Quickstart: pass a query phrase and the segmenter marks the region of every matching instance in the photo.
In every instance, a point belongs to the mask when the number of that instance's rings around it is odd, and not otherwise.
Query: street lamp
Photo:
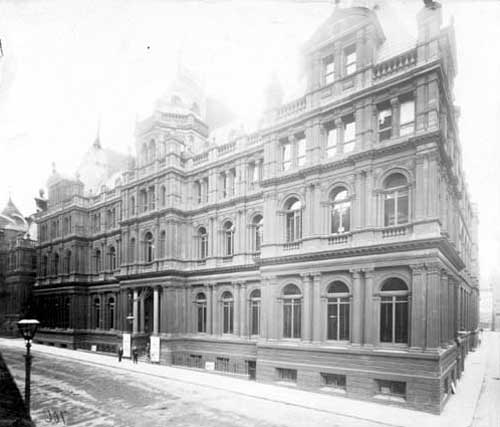
[[[30,385],[31,363],[32,357],[30,354],[31,342],[33,339],[40,323],[38,320],[32,319],[24,319],[17,322],[19,330],[23,337],[26,343],[25,368],[25,404],[28,416],[31,420],[30,411]]]

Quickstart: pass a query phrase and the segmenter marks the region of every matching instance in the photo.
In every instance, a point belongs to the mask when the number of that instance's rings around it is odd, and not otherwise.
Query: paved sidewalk
[[[36,368],[36,352],[50,354],[54,357],[77,360],[87,363],[111,368],[118,371],[125,370],[181,382],[214,389],[218,389],[269,401],[273,401],[320,411],[379,423],[384,425],[406,427],[467,427],[471,425],[480,392],[485,370],[486,353],[485,348],[489,342],[489,337],[485,335],[485,339],[480,350],[468,355],[464,374],[457,387],[457,393],[451,397],[443,413],[439,416],[375,403],[316,393],[301,390],[254,382],[223,375],[177,367],[141,363],[134,365],[129,359],[119,363],[116,358],[106,355],[33,344],[33,354]],[[0,346],[19,347],[25,346],[22,340],[0,339]]]

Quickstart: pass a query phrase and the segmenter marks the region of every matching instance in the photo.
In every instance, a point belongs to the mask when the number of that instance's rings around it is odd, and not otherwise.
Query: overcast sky
[[[26,216],[34,210],[33,198],[45,184],[53,161],[59,171],[73,175],[83,154],[94,140],[99,116],[101,120],[101,140],[103,145],[124,152],[133,147],[133,132],[136,117],[148,115],[155,100],[164,93],[174,74],[179,57],[204,80],[207,93],[218,98],[242,118],[252,118],[261,111],[264,90],[273,71],[277,73],[286,91],[293,97],[299,85],[299,47],[333,11],[333,1],[211,1],[199,2],[103,0],[75,1],[62,0],[12,1],[0,0],[0,36],[5,54],[3,80],[0,85],[0,206],[4,206],[10,190],[14,201]],[[454,17],[457,40],[458,74],[455,84],[455,102],[463,111],[459,122],[465,169],[473,202],[478,204],[480,212],[480,257],[483,286],[500,262],[500,125],[500,58],[498,44],[500,40],[500,1],[455,0],[442,2],[445,25]],[[411,32],[415,32],[415,14],[424,4],[420,1],[391,1],[391,5],[399,9]]]

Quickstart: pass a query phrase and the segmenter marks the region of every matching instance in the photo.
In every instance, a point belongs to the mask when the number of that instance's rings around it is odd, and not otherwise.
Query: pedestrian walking
[[[121,362],[122,360],[123,354],[123,350],[122,346],[119,346],[118,351],[118,361]]]
[[[132,350],[133,362],[135,364],[139,363],[138,362],[138,350],[136,346],[134,346]]]

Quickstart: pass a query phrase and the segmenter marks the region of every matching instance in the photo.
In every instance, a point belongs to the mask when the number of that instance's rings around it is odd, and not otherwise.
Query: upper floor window
[[[260,252],[262,242],[263,234],[263,217],[260,215],[256,215],[253,219],[252,223],[253,227],[253,248],[254,252]]]
[[[409,219],[409,198],[408,183],[406,177],[400,173],[393,173],[385,179],[384,184],[385,195],[384,206],[384,226],[390,226],[408,223]]]
[[[198,254],[200,259],[206,259],[208,255],[208,235],[206,230],[204,227],[200,227],[198,231],[199,245],[199,254]]]
[[[48,263],[48,259],[47,255],[44,255],[42,258],[41,272],[42,276],[47,276]]]
[[[67,250],[65,254],[63,269],[64,274],[69,274],[71,266],[70,267],[71,261],[71,251],[69,250]]]
[[[129,262],[131,263],[135,262],[135,250],[136,242],[135,238],[131,238],[129,244],[129,254],[128,259],[129,257]]]
[[[206,333],[207,315],[207,301],[206,297],[204,293],[201,292],[196,295],[197,320],[197,332]]]
[[[355,145],[356,133],[356,128],[355,119],[353,114],[343,117],[343,127],[344,125],[343,134],[343,152],[346,153],[353,151]]]
[[[233,222],[227,221],[224,225],[224,256],[232,256],[234,253],[234,227],[232,223]]]
[[[130,213],[131,215],[135,215],[135,198],[133,195],[130,199],[129,205]]]
[[[112,296],[108,301],[107,308],[107,328],[110,329],[114,329],[115,325],[115,300]]]
[[[147,232],[144,237],[144,249],[145,262],[152,262],[154,259],[154,243],[153,236],[151,232]]]
[[[249,164],[249,174],[251,185],[255,185],[256,184],[260,181],[262,180],[262,160],[258,160]]]
[[[100,302],[99,298],[96,297],[94,300],[93,307],[93,328],[96,329],[100,327],[100,321],[101,313]]]
[[[196,203],[199,204],[202,202],[202,187],[200,182],[199,181],[195,181],[194,185],[195,197]]]
[[[224,198],[228,197],[228,191],[229,187],[228,176],[226,172],[222,172],[220,175],[221,184],[222,188],[222,197]]]
[[[149,204],[149,208],[150,210],[154,210],[155,208],[155,200],[156,202],[155,195],[155,188],[154,186],[150,186],[148,192]]]
[[[402,97],[400,101],[400,121],[399,132],[400,136],[402,136],[414,133],[415,127],[415,102],[412,94],[409,94]]]
[[[301,338],[301,310],[302,296],[299,289],[296,285],[290,284],[284,288],[283,293],[283,338]]]
[[[285,239],[287,243],[295,242],[302,238],[302,204],[297,198],[293,197],[288,200],[285,206],[286,226],[286,234]]]
[[[281,146],[282,168],[285,171],[291,168],[292,164],[292,146],[291,142],[287,141],[282,143]]]
[[[149,144],[148,151],[148,161],[151,162],[155,159],[156,155],[156,144],[154,140],[155,139],[152,139]]]
[[[140,193],[140,200],[141,208],[142,212],[146,212],[148,208],[148,197],[146,189],[141,189],[139,195]]]
[[[109,265],[110,269],[114,271],[117,267],[116,258],[116,251],[114,247],[112,245],[109,249]]]
[[[335,281],[328,286],[327,293],[327,340],[349,340],[350,324],[350,306],[349,289],[342,281]]]
[[[159,251],[159,256],[160,258],[164,258],[166,254],[166,234],[165,230],[162,230],[160,234]]]
[[[94,272],[96,273],[100,273],[101,269],[101,252],[99,249],[95,249],[94,256]]]
[[[256,289],[251,292],[250,297],[250,335],[260,335],[260,324],[261,302],[261,291],[258,289]]]
[[[166,206],[166,186],[162,184],[160,192],[161,196],[161,206],[164,207]]]
[[[338,134],[337,129],[334,124],[330,124],[326,127],[327,137],[327,147],[326,145],[327,157],[331,158],[335,156],[337,152],[337,150]]]
[[[327,85],[331,83],[335,80],[335,64],[333,55],[331,55],[324,59],[323,63],[324,69],[324,76],[325,84]]]
[[[223,332],[225,334],[233,334],[234,316],[234,301],[231,292],[225,291],[222,296]]]
[[[59,257],[58,253],[55,253],[53,257],[53,275],[57,276],[59,273]]]
[[[305,137],[301,137],[301,138],[297,140],[297,166],[301,167],[305,165],[306,161],[306,141]]]
[[[350,208],[351,204],[348,192],[345,187],[337,187],[332,191],[330,199],[331,201],[331,227],[330,232],[333,234],[342,233],[350,231]]]
[[[392,107],[389,101],[383,103],[378,106],[378,133],[380,141],[392,138]]]
[[[408,319],[408,288],[405,282],[398,278],[391,278],[386,280],[381,288],[380,329],[380,341],[388,343],[408,343],[408,328],[409,324]]]
[[[356,46],[357,45],[353,44],[344,49],[345,67],[345,75],[349,75],[354,73],[355,71],[356,73],[357,65],[357,61]]]

